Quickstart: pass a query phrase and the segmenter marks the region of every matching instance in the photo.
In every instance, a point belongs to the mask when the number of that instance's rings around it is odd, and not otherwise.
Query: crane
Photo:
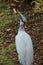
[[[23,15],[18,11],[19,16],[20,20],[20,23],[19,27],[18,32],[15,38],[16,47],[18,55],[18,59],[21,65],[32,65],[33,61],[33,45],[30,35],[25,32],[24,26],[27,21],[26,17]]]

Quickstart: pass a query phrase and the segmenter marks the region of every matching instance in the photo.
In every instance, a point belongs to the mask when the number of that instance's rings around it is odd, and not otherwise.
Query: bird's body
[[[30,35],[28,35],[25,31],[23,26],[24,26],[21,20],[20,22],[20,26],[18,32],[18,33],[15,38],[16,46],[17,51],[18,55],[19,61],[21,64],[22,65],[32,65],[33,61],[33,48],[32,41]]]
[[[29,35],[24,31],[19,31],[18,35],[16,37],[16,48],[17,50],[20,63],[24,65],[32,65],[33,61],[33,48],[32,41]],[[19,43],[19,44],[18,45],[18,43]]]

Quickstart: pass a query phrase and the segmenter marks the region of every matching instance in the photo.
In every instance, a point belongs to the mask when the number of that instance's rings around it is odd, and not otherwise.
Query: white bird
[[[33,61],[33,46],[32,41],[30,35],[25,32],[24,27],[24,23],[28,22],[27,21],[25,17],[19,12],[17,13],[19,13],[20,21],[20,25],[18,31],[18,33],[15,38],[16,47],[18,55],[18,58],[21,65],[32,65]]]

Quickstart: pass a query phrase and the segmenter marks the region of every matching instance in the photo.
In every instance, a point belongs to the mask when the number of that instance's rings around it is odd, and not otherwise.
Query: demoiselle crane
[[[18,12],[20,19],[20,23],[18,31],[18,33],[15,38],[16,47],[18,55],[18,58],[21,65],[32,65],[33,61],[33,46],[32,41],[30,35],[25,32],[24,27],[24,26],[27,21],[24,15],[23,15],[19,12]]]

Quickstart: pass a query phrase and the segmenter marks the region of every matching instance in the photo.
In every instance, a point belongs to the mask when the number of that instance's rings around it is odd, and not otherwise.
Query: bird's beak
[[[15,8],[13,8],[14,13],[16,14],[17,12]]]
[[[14,8],[13,9],[14,13],[16,13],[20,14],[20,12]]]
[[[22,15],[17,9],[17,13],[19,14],[19,17],[23,22],[22,18],[21,14]]]
[[[17,9],[18,14],[20,15],[21,14]]]
[[[21,14],[17,9],[17,12],[19,16],[20,20],[21,18]]]

